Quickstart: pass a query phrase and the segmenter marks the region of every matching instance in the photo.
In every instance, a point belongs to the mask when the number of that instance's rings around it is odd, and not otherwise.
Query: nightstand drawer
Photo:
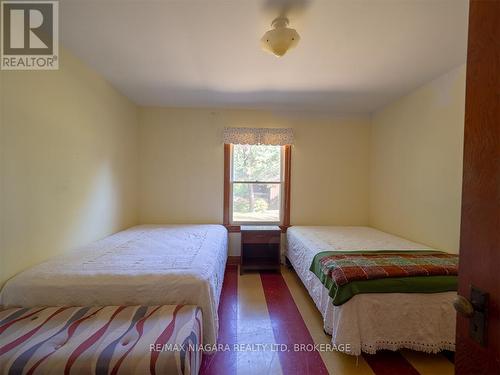
[[[246,231],[241,233],[242,238],[242,242],[248,244],[280,244],[280,233],[275,231],[267,231],[269,232],[261,231],[257,231],[253,232],[249,231]]]

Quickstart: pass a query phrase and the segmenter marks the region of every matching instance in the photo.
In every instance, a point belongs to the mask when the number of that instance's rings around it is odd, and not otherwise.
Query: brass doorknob
[[[474,308],[470,301],[468,300],[464,297],[460,295],[457,295],[456,299],[453,301],[453,305],[456,311],[464,316],[469,318],[472,317],[472,316],[474,312]]]

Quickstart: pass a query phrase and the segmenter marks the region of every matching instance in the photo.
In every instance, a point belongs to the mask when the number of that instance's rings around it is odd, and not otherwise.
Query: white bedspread
[[[322,251],[377,250],[417,250],[430,248],[368,227],[300,227],[294,226],[287,230],[287,256],[324,318],[324,328],[332,337],[332,344],[339,346],[349,344],[351,349],[349,354],[358,355],[363,351],[372,354],[381,349],[397,350],[404,348],[434,353],[443,350],[455,350],[455,328],[456,314],[452,305],[456,292],[433,293],[386,293],[358,294],[341,306],[333,306],[327,290],[316,276],[309,271],[314,255]]]
[[[17,275],[6,283],[0,295],[0,303],[5,307],[19,306],[24,307],[70,305],[76,306],[109,305],[154,305],[187,304],[200,306],[203,312],[204,328],[203,344],[212,345],[216,343],[218,329],[218,316],[217,312],[227,257],[227,230],[221,225],[186,225],[172,226],[144,225],[130,228],[67,254],[49,260]]]

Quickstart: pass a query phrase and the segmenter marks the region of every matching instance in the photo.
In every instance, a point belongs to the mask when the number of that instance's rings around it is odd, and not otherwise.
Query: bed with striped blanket
[[[338,347],[349,345],[351,349],[349,354],[358,355],[362,352],[373,353],[379,350],[387,349],[391,350],[408,349],[434,353],[444,350],[455,351],[455,322],[456,314],[452,304],[455,297],[456,276],[446,276],[446,285],[420,285],[416,289],[414,284],[402,287],[384,279],[364,280],[355,280],[360,262],[364,264],[366,259],[355,259],[360,250],[371,259],[381,252],[434,252],[432,248],[368,227],[352,226],[293,226],[287,230],[287,248],[286,255],[324,319],[324,330],[332,336],[332,344]],[[344,266],[356,266],[349,269],[356,274],[350,276],[351,282],[339,288],[329,283],[325,285],[321,279],[321,273],[328,272],[328,267],[340,264]],[[317,265],[324,256],[327,268],[317,267],[316,274],[310,270],[316,255]],[[376,267],[372,270],[378,274],[381,269]],[[393,281],[400,282],[401,278],[395,277]],[[369,264],[375,264],[374,260],[370,259]],[[329,276],[324,281],[332,280]]]
[[[138,305],[153,306],[181,304],[199,306],[203,312],[204,326],[203,339],[206,344],[215,345],[217,341],[218,325],[218,307],[227,257],[227,231],[222,225],[140,225],[125,230],[65,254],[50,259],[16,275],[5,284],[0,294],[0,304],[3,308],[49,306],[105,306]]]
[[[170,306],[118,306],[96,307],[51,307],[17,308],[0,311],[0,374],[7,374],[198,374],[202,356],[202,314],[199,307],[185,305]]]

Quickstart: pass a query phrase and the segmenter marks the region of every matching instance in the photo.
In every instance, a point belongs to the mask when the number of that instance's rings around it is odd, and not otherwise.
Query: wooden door
[[[500,0],[472,0],[470,4],[467,67],[463,183],[459,281],[459,294],[472,302],[473,312],[468,317],[463,314],[457,314],[457,348],[455,364],[457,374],[500,374],[500,180]],[[478,289],[477,293],[471,298],[471,289]],[[486,323],[482,332],[481,321],[483,317]],[[484,310],[481,306],[483,298],[486,303]]]

